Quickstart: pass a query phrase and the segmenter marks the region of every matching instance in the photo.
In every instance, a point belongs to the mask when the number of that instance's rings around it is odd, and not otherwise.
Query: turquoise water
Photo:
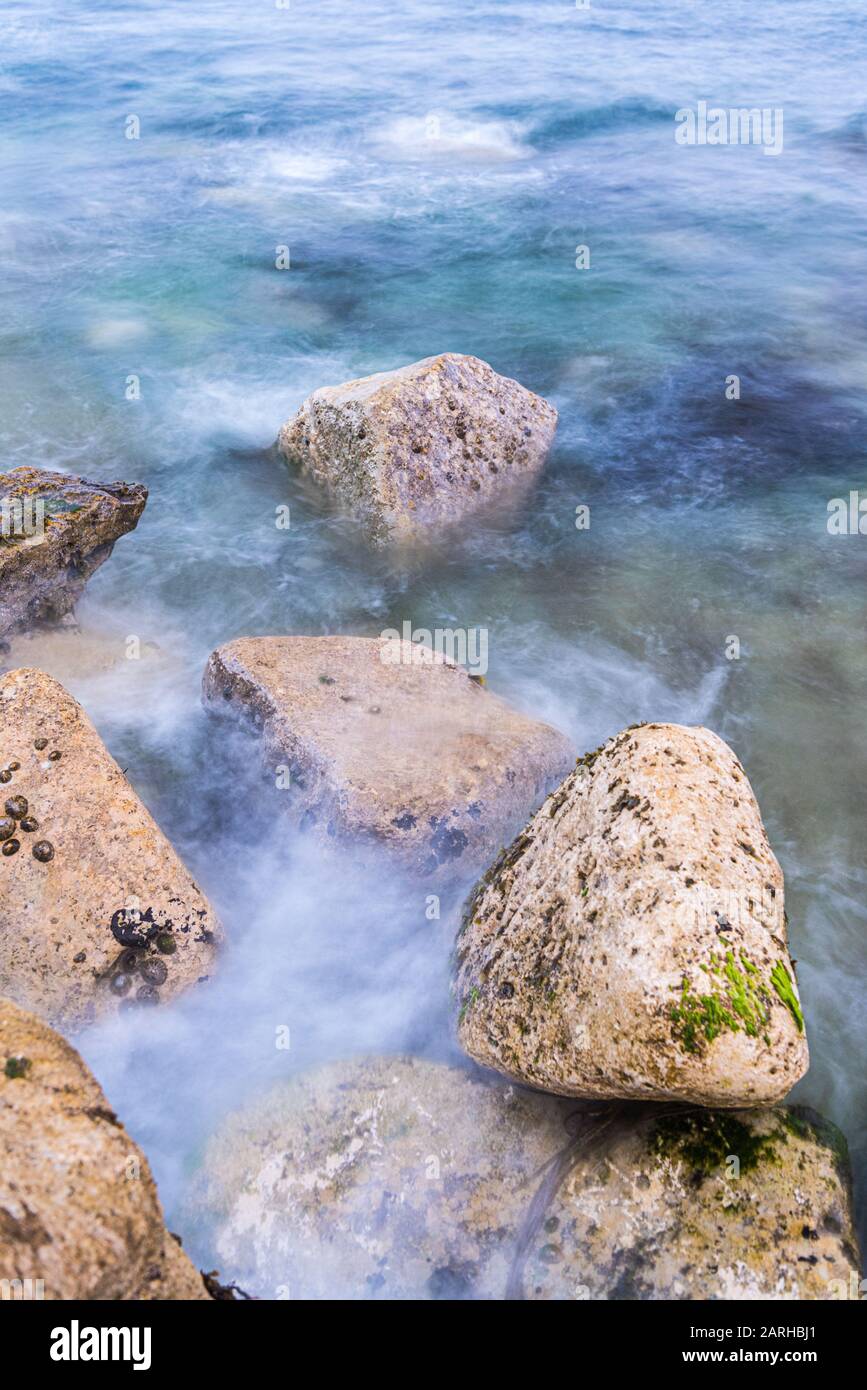
[[[865,488],[867,25],[861,0],[601,3],[584,12],[565,0],[340,4],[73,4],[48,17],[33,4],[7,4],[0,25],[0,430],[3,467],[26,463],[148,483],[145,518],[89,585],[77,633],[16,643],[11,660],[50,668],[77,696],[224,916],[232,945],[221,983],[149,1025],[96,1031],[81,1041],[112,1100],[151,1156],[170,1214],[182,1204],[189,1164],[221,1113],[281,1070],[366,1048],[447,1051],[445,985],[450,923],[430,924],[417,888],[371,880],[350,864],[325,867],[311,846],[276,844],[255,764],[199,711],[197,686],[209,650],[238,634],[376,632],[395,625],[488,627],[491,688],[566,729],[582,749],[639,718],[705,723],[729,740],[747,766],[787,878],[788,908],[812,1050],[812,1067],[798,1094],[842,1125],[853,1145],[862,1214],[867,1210],[867,920],[864,834],[867,538],[828,536],[827,501]],[[474,353],[554,400],[561,414],[557,445],[537,494],[518,517],[477,524],[410,568],[366,551],[350,525],[283,467],[269,450],[279,427],[312,388],[447,350]],[[698,103],[783,109],[785,150],[677,146],[673,113]],[[274,1052],[276,1026],[291,1027],[291,1054]],[[579,503],[592,507],[589,532],[573,525]],[[275,507],[289,503],[292,528],[275,527]],[[141,638],[142,660],[126,660],[127,636]],[[575,269],[576,246],[590,246],[590,270]],[[290,270],[275,269],[277,246],[289,246]],[[730,374],[741,379],[740,401],[724,396]],[[740,660],[725,659],[730,635],[741,639]]]

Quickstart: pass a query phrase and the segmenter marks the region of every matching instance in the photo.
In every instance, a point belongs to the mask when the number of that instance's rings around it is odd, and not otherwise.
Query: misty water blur
[[[1,150],[0,419],[4,469],[25,463],[147,483],[151,500],[139,526],[92,581],[78,611],[80,629],[16,641],[5,665],[39,664],[69,685],[222,916],[230,938],[220,978],[166,1010],[92,1030],[78,1041],[118,1110],[151,1159],[171,1221],[202,1143],[224,1113],[286,1071],[365,1050],[451,1055],[447,990],[451,920],[426,918],[424,887],[332,859],[274,826],[273,790],[243,735],[211,723],[198,706],[201,672],[211,648],[238,635],[379,631],[402,624],[488,628],[491,689],[566,730],[583,750],[636,719],[704,722],[731,742],[749,772],[787,880],[787,902],[813,1062],[797,1094],[841,1125],[853,1145],[863,1213],[867,1171],[867,908],[864,896],[864,539],[826,534],[826,502],[864,481],[866,321],[855,292],[864,284],[867,115],[863,103],[864,20],[859,0],[701,6],[681,0],[577,9],[566,0],[307,5],[70,3],[50,15],[11,0],[0,23]],[[486,519],[409,566],[370,552],[309,486],[289,473],[270,449],[279,427],[311,389],[446,350],[472,352],[554,400],[562,416],[556,447],[537,493],[518,517]],[[775,160],[752,148],[678,148],[673,112],[699,101],[785,108],[786,150]],[[725,401],[728,374],[741,376],[742,401]],[[573,525],[578,504],[592,507],[589,532]],[[275,269],[277,246],[291,247],[291,270]],[[591,247],[591,271],[575,269],[580,244]],[[730,634],[741,638],[741,660],[725,660]],[[124,138],[129,114],[140,118],[140,140]],[[274,525],[281,505],[291,506],[290,530]],[[290,1050],[274,1046],[278,1027],[290,1028]],[[127,659],[128,636],[141,640],[140,660]]]

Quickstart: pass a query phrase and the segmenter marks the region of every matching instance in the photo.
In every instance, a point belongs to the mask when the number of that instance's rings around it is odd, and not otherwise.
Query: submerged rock
[[[593,1106],[532,1092],[442,1064],[408,1058],[383,1058],[336,1064],[287,1080],[256,1103],[230,1117],[207,1148],[190,1200],[189,1220],[214,1233],[215,1254],[261,1297],[402,1299],[833,1298],[858,1266],[842,1135],[804,1111],[702,1112],[638,1105]]]
[[[526,483],[539,471],[553,440],[558,416],[553,406],[513,380],[498,375],[488,364],[472,356],[446,353],[394,370],[315,391],[280,432],[277,445],[284,456],[300,465],[358,519],[375,543],[406,539],[416,533],[454,521],[505,490],[509,484]]]
[[[0,481],[2,524],[0,531],[0,639],[36,624],[59,619],[71,611],[91,575],[110,556],[116,539],[135,528],[147,501],[147,488],[138,484],[96,482],[29,467],[20,467],[5,474]]]
[[[572,1096],[687,1100],[720,1107],[765,1104],[781,1099],[808,1067],[808,1051],[792,963],[787,950],[782,873],[767,841],[758,806],[741,764],[723,741],[706,729],[652,723],[623,732],[577,766],[479,884],[467,906],[456,952],[456,992],[460,1043],[472,1058],[526,1084]]]
[[[521,714],[474,682],[466,671],[428,650],[400,640],[336,636],[251,638],[231,642],[212,653],[203,678],[204,701],[214,711],[239,710],[262,732],[265,754],[289,817],[327,837],[349,837],[390,850],[411,870],[452,881],[472,873],[494,853],[572,763],[571,744],[558,731]]]
[[[520,1267],[512,1282],[534,1298],[563,1298],[565,1275],[584,1285],[583,1297],[630,1300],[829,1300],[851,1297],[852,1279],[859,1280],[860,1261],[852,1215],[851,1186],[845,1139],[835,1127],[802,1106],[742,1111],[662,1110],[661,1116],[649,1107],[625,1106],[606,1128],[604,1120],[577,1142],[575,1154],[559,1161],[561,1180],[540,1221],[524,1233]]]
[[[530,1093],[484,1084],[461,1070],[409,1058],[386,1058],[330,1065],[283,1083],[257,1103],[230,1117],[209,1145],[191,1197],[190,1220],[215,1229],[215,1252],[244,1286],[264,1297],[319,1297],[501,1297],[508,1278],[515,1234],[537,1186],[540,1167],[568,1140],[557,1101]]]
[[[128,1134],[78,1053],[45,1023],[6,1000],[0,999],[0,1281],[10,1297],[43,1297],[47,1300],[207,1300],[203,1280],[166,1228],[157,1192],[146,1158]]]
[[[15,815],[23,803],[39,824],[39,842],[0,862],[0,991],[53,1022],[74,1029],[100,1015],[131,1006],[139,987],[152,989],[145,1003],[170,999],[212,971],[221,930],[209,904],[103,744],[80,705],[50,675],[22,668],[0,679],[0,764],[19,764],[6,788]],[[162,937],[170,937],[176,945],[158,990],[148,983],[147,962],[165,959]],[[126,990],[114,983],[117,972],[132,977]]]

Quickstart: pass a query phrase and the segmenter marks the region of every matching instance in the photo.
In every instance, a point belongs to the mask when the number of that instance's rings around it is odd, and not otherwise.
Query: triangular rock
[[[458,942],[456,990],[461,1044],[474,1059],[530,1085],[567,1095],[691,1100],[713,1106],[763,1105],[782,1098],[808,1067],[808,1052],[794,972],[787,949],[782,873],[767,840],[756,801],[741,764],[727,745],[707,729],[652,723],[626,731],[583,759],[484,878],[470,901]]]

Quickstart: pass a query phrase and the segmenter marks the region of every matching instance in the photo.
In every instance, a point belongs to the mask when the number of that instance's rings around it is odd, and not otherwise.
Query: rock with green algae
[[[74,1048],[39,1018],[0,998],[0,1275],[1,1297],[42,1297],[46,1300],[207,1300],[201,1277],[165,1225],[157,1192],[146,1158],[114,1114],[102,1090]]]
[[[228,1119],[209,1145],[193,1184],[186,1221],[214,1241],[214,1255],[250,1290],[265,1298],[476,1299],[833,1298],[858,1267],[843,1136],[807,1111],[707,1112],[630,1104],[592,1105],[525,1090],[481,1073],[418,1059],[396,1057],[332,1064],[287,1081]]]
[[[455,953],[455,991],[459,1041],[473,1059],[527,1085],[574,1096],[672,1100],[735,1108],[781,1100],[808,1067],[808,1050],[794,970],[787,948],[783,881],[745,771],[728,745],[707,729],[650,723],[625,731],[579,763],[479,884],[467,906]]]
[[[629,1105],[589,1156],[568,1167],[523,1263],[521,1278],[528,1297],[562,1298],[558,1268],[582,1271],[587,1298],[658,1300],[828,1300],[849,1298],[860,1277],[860,1260],[854,1226],[845,1139],[835,1127],[804,1107],[727,1111],[676,1110],[658,1119],[647,1106],[638,1124]]]

